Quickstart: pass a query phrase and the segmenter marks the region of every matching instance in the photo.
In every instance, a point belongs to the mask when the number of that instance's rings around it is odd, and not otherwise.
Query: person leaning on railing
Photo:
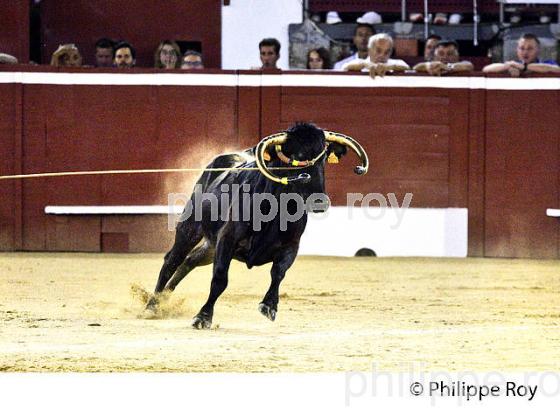
[[[502,63],[497,63],[491,64],[483,68],[483,72],[488,73],[507,73],[514,77],[518,77],[523,73],[528,73],[532,72],[539,73],[560,73],[560,68],[554,60],[541,61],[539,57],[540,53],[540,41],[534,34],[526,33],[521,36],[518,41],[516,50],[517,60],[513,60]]]
[[[343,66],[343,70],[348,71],[368,71],[372,77],[378,76],[382,76],[388,73],[408,70],[410,68],[407,63],[402,60],[389,58],[393,51],[393,40],[388,34],[380,33],[370,37],[368,45],[368,57],[365,59],[357,58],[347,63]]]
[[[438,42],[434,50],[432,61],[428,61],[417,64],[413,69],[418,72],[428,73],[431,75],[443,75],[453,73],[468,73],[472,72],[474,68],[472,63],[468,61],[460,61],[459,49],[456,41],[450,40],[443,40]]]

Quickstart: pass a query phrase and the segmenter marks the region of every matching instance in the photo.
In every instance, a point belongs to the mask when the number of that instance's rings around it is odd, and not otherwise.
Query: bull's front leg
[[[216,301],[226,288],[228,283],[228,272],[231,261],[233,257],[235,245],[234,224],[229,221],[222,229],[218,237],[214,259],[213,272],[209,297],[204,305],[199,312],[193,319],[192,326],[197,329],[208,329],[211,327],[214,308]]]
[[[298,247],[299,246],[295,245],[285,249],[274,261],[271,270],[271,283],[269,288],[261,303],[259,305],[259,311],[265,316],[273,322],[275,319],[278,308],[279,296],[279,286],[285,276],[286,271],[291,267],[297,255]]]

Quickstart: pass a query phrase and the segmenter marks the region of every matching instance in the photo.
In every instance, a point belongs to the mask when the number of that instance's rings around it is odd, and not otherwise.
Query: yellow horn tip
[[[287,177],[282,177],[280,180],[281,183],[285,185],[288,185],[288,181]]]

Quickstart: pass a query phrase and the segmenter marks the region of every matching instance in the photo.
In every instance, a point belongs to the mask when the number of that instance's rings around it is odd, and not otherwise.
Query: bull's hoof
[[[258,308],[260,313],[262,314],[270,320],[275,322],[276,314],[276,310],[263,303],[260,303]]]
[[[152,311],[150,312],[156,313],[158,309],[158,301],[155,296],[151,296],[148,301],[146,305],[145,310]]]
[[[211,327],[212,321],[210,316],[206,314],[202,313],[198,313],[193,319],[192,324],[191,324],[193,328],[198,329],[210,329]]]

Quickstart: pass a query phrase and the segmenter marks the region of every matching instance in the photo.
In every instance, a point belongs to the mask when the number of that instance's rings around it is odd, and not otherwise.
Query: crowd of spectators
[[[369,72],[372,77],[407,71],[412,71],[440,76],[452,73],[468,73],[474,70],[473,64],[466,59],[460,57],[459,46],[456,41],[443,38],[437,35],[431,35],[426,39],[422,61],[411,68],[405,61],[394,57],[394,40],[388,33],[376,33],[374,25],[359,21],[355,26],[352,41],[355,52],[333,63],[330,51],[323,47],[310,47],[307,53],[306,69],[312,70],[362,71]],[[504,73],[515,77],[528,73],[560,73],[560,68],[557,62],[552,60],[542,60],[540,56],[541,46],[539,38],[532,33],[522,34],[517,43],[516,59],[487,65],[482,69],[486,73]],[[166,70],[171,69],[195,70],[204,68],[203,55],[196,50],[186,50],[183,54],[177,42],[170,40],[164,40],[159,43],[154,52],[154,68]],[[128,69],[136,66],[136,49],[127,41],[116,41],[106,38],[101,38],[95,43],[94,66],[101,68],[112,67],[120,69]],[[280,57],[281,44],[276,38],[264,38],[258,45],[261,64],[251,68],[263,70],[279,70],[277,64]],[[52,55],[50,65],[57,67],[81,67],[84,60],[76,44],[61,44]],[[9,64],[18,64],[17,59],[11,55],[0,53],[0,63]]]
[[[101,38],[95,43],[94,50],[94,62],[93,66],[83,65],[83,58],[81,52],[75,44],[61,44],[52,55],[50,61],[50,65],[56,67],[84,67],[128,69],[136,66],[136,50],[133,45],[126,41],[114,41],[108,38]],[[177,43],[170,40],[165,40],[160,42],[155,51],[154,56],[154,68],[165,69],[183,69],[187,70],[204,68],[202,54],[197,51],[189,49],[182,53]],[[0,53],[0,64],[18,64],[17,58],[8,54]]]
[[[372,77],[407,71],[422,73],[439,76],[454,73],[469,73],[474,71],[474,66],[467,58],[460,58],[459,45],[455,40],[445,39],[437,35],[431,35],[426,39],[423,57],[423,61],[415,65],[411,69],[407,63],[401,59],[394,58],[394,42],[391,36],[385,33],[376,34],[373,26],[365,23],[358,23],[355,28],[353,38],[353,44],[356,51],[348,57],[341,59],[333,65],[335,71],[362,71],[369,72]],[[482,69],[484,73],[504,73],[514,76],[519,76],[525,73],[560,73],[560,68],[555,60],[540,60],[540,41],[536,35],[528,33],[522,35],[517,42],[516,59],[502,63],[489,64]],[[318,55],[318,49],[311,48],[307,55],[307,69],[319,69],[328,70],[330,66],[318,66],[316,62],[321,60],[330,62],[328,50],[322,49],[325,57]]]

